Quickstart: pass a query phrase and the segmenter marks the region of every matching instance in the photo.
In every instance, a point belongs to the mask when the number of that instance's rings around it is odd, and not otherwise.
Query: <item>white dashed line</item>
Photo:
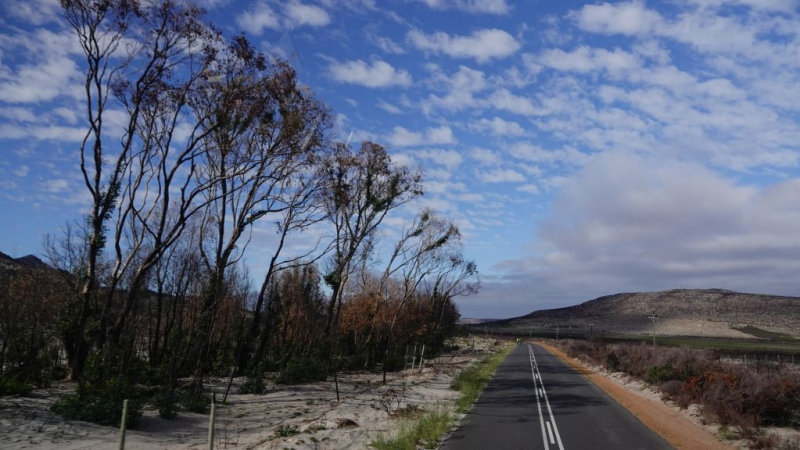
[[[547,429],[549,437],[550,442],[551,444],[555,444],[554,436],[553,435],[551,426],[550,422],[546,422]]]
[[[545,420],[542,411],[539,396],[544,397],[550,419],[546,423],[549,436],[550,444],[558,444],[559,450],[564,450],[558,429],[541,376],[532,347],[528,344],[529,350],[529,356],[533,378],[535,391],[537,394],[537,405],[540,417],[540,421],[544,445],[545,450],[549,450],[548,440],[545,434]]]

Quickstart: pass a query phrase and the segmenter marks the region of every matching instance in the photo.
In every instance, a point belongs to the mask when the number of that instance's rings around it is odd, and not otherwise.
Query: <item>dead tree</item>
[[[79,304],[65,338],[71,376],[79,379],[90,348],[102,348],[106,342],[117,343],[136,304],[137,294],[148,274],[167,249],[179,239],[190,217],[202,209],[205,192],[219,181],[214,178],[198,184],[195,173],[204,165],[208,149],[201,143],[217,128],[222,112],[233,105],[219,104],[198,114],[197,102],[207,85],[207,70],[213,66],[222,45],[219,33],[200,20],[201,10],[190,4],[157,0],[141,1],[107,0],[61,0],[64,15],[75,32],[86,59],[86,79],[85,88],[88,131],[80,147],[80,168],[92,201],[88,221],[88,238],[86,263],[78,289]],[[120,136],[113,136],[107,125],[109,102],[123,112],[124,124]],[[98,280],[98,264],[106,247],[112,248],[109,276],[101,290]],[[99,332],[89,334],[86,330],[91,319]]]
[[[218,81],[217,97],[208,98],[209,109],[219,104],[233,104],[225,116],[218,116],[217,128],[206,136],[205,144],[209,151],[209,162],[201,172],[198,183],[202,184],[210,180],[219,180],[205,194],[208,199],[204,213],[203,226],[207,228],[208,239],[200,246],[207,278],[200,315],[193,334],[196,362],[195,377],[198,396],[207,362],[217,308],[226,290],[225,282],[226,270],[240,259],[249,243],[252,228],[257,222],[285,213],[296,216],[298,205],[306,188],[305,174],[311,170],[324,141],[324,135],[329,123],[327,110],[297,80],[294,71],[286,64],[268,62],[265,56],[256,52],[242,36],[233,40],[227,60],[219,64],[213,75]]]
[[[421,175],[404,166],[395,166],[386,150],[380,145],[365,141],[357,152],[353,152],[344,144],[338,144],[322,168],[324,199],[328,219],[332,223],[334,231],[332,253],[324,280],[332,290],[327,309],[327,320],[324,336],[329,337],[336,323],[336,318],[341,307],[343,290],[353,269],[353,263],[365,258],[371,251],[369,240],[389,212],[422,194]]]

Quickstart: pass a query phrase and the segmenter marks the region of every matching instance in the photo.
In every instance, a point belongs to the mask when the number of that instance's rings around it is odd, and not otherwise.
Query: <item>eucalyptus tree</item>
[[[71,377],[79,378],[91,348],[102,348],[106,343],[119,344],[149,274],[168,249],[180,239],[190,219],[217,198],[209,194],[222,180],[249,172],[257,162],[251,161],[223,174],[201,178],[201,170],[213,162],[214,156],[207,140],[239,106],[237,99],[247,93],[213,95],[221,89],[208,76],[221,62],[247,58],[240,42],[226,43],[215,29],[201,20],[203,11],[190,3],[161,0],[62,0],[61,5],[67,21],[73,29],[85,56],[85,92],[88,129],[79,149],[80,169],[91,200],[87,229],[87,255],[73,307],[75,313],[64,333]],[[98,265],[106,248],[111,248],[109,277],[101,283],[98,277]],[[120,129],[110,128],[113,116]]]
[[[370,240],[388,213],[422,194],[421,174],[406,167],[393,164],[390,156],[382,146],[371,142],[363,142],[358,151],[354,152],[345,144],[337,144],[321,168],[321,174],[324,192],[323,197],[328,219],[333,226],[332,254],[328,260],[324,280],[331,289],[331,296],[327,308],[327,321],[324,334],[327,339],[332,331],[341,305],[343,290],[353,269],[357,268],[357,262],[366,258],[371,252]]]
[[[431,277],[447,272],[451,255],[460,253],[462,243],[460,231],[454,223],[436,214],[427,208],[416,215],[410,224],[401,231],[400,237],[389,253],[383,271],[374,283],[363,283],[362,289],[377,297],[381,304],[391,309],[388,315],[388,329],[386,334],[383,364],[384,368],[383,381],[386,382],[387,361],[394,342],[394,329],[404,307],[411,299],[418,295],[424,282]],[[365,259],[362,274],[369,273],[368,265],[375,264]]]
[[[270,61],[256,50],[241,36],[234,40],[228,56],[217,64],[212,75],[217,81],[217,87],[205,101],[206,107],[214,111],[220,103],[234,105],[218,114],[214,129],[206,135],[203,144],[208,150],[207,164],[198,172],[198,185],[217,180],[204,194],[207,200],[202,223],[207,237],[200,247],[204,268],[207,275],[200,314],[193,333],[196,386],[199,391],[208,363],[212,332],[218,307],[227,290],[225,283],[226,271],[242,257],[250,241],[252,230],[257,223],[280,215],[296,217],[307,200],[308,175],[313,168],[323,147],[330,120],[326,108],[314,98],[310,91],[299,83],[293,68],[279,61]],[[283,247],[284,234],[276,247],[275,259]]]

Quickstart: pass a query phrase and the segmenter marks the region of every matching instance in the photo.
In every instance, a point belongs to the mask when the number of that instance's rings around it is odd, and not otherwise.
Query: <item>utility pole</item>
[[[653,347],[655,347],[656,343],[656,322],[659,318],[653,312],[653,315],[648,317],[652,320],[653,326]]]
[[[594,340],[593,339],[593,325],[595,324],[591,323],[590,324],[590,341]]]

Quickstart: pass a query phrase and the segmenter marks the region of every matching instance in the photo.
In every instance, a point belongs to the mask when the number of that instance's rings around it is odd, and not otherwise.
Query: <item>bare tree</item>
[[[208,278],[199,320],[194,333],[196,364],[195,377],[198,396],[208,359],[209,345],[217,307],[225,291],[224,281],[227,268],[239,261],[249,243],[251,227],[260,219],[285,212],[296,216],[305,186],[304,173],[310,171],[321,148],[329,121],[326,109],[310,95],[309,91],[299,84],[293,70],[284,63],[268,64],[265,57],[254,50],[242,36],[234,40],[229,53],[231,57],[219,64],[215,77],[221,78],[218,97],[209,99],[209,107],[213,109],[219,104],[235,104],[224,117],[218,116],[217,128],[206,136],[205,144],[209,149],[208,165],[200,173],[200,184],[215,179],[219,181],[205,193],[208,200],[203,223],[208,229],[208,240],[200,246]]]
[[[369,240],[389,212],[422,194],[421,174],[413,172],[404,166],[395,166],[386,150],[380,145],[369,142],[363,142],[358,152],[353,152],[344,144],[337,145],[322,169],[325,203],[329,219],[334,226],[333,254],[328,262],[328,269],[324,279],[333,291],[327,309],[326,337],[330,334],[335,323],[341,304],[343,289],[353,268],[353,262],[363,259],[371,252]]]
[[[414,218],[411,224],[402,231],[400,238],[390,252],[385,268],[375,284],[362,283],[362,289],[378,297],[383,305],[390,305],[389,321],[384,352],[384,369],[383,380],[385,384],[387,369],[387,360],[393,344],[394,328],[405,304],[418,293],[420,286],[428,277],[446,270],[449,259],[443,256],[451,251],[460,251],[461,237],[459,229],[452,223],[425,208]],[[367,260],[363,261],[362,275],[368,272]]]
[[[111,0],[61,0],[64,15],[74,30],[86,57],[86,109],[89,128],[80,148],[80,168],[92,200],[89,218],[86,266],[79,288],[82,303],[71,334],[74,338],[67,348],[71,377],[79,377],[91,346],[101,347],[108,341],[117,344],[136,303],[137,294],[150,270],[181,235],[189,218],[200,210],[207,199],[201,195],[217,183],[217,178],[198,183],[195,175],[208,156],[205,138],[216,129],[230,104],[217,104],[215,108],[197,108],[209,87],[206,72],[214,66],[221,44],[220,34],[200,21],[201,10],[190,4],[157,0],[137,1]],[[110,100],[123,111],[125,120],[120,141],[114,145],[105,124]],[[98,281],[98,261],[106,246],[113,248],[113,263],[108,280],[100,292]],[[99,295],[104,297],[97,320],[99,332],[88,338],[85,327],[93,313],[92,300]],[[121,283],[127,284],[121,304],[117,304]]]

